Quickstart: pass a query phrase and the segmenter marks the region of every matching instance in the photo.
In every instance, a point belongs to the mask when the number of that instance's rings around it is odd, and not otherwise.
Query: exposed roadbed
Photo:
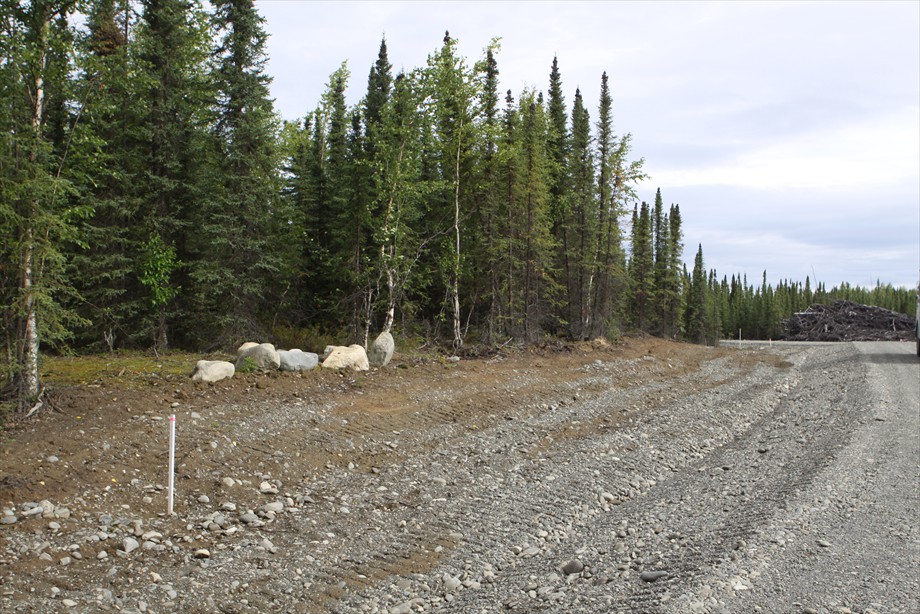
[[[0,504],[8,511],[0,532],[0,610],[7,612],[415,612],[917,612],[920,608],[920,366],[911,343],[767,344],[711,348],[632,338],[617,346],[583,344],[560,351],[524,352],[453,363],[402,364],[365,375],[334,373],[244,378],[221,386],[162,381],[141,392],[103,388],[80,397],[5,438],[0,455]],[[166,417],[175,412],[178,425],[176,515],[165,516]]]

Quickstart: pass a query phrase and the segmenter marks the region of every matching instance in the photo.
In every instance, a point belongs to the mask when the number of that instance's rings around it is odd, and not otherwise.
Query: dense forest
[[[585,101],[578,89],[567,102],[559,62],[548,58],[547,91],[499,92],[498,39],[473,62],[460,56],[449,33],[423,66],[394,74],[383,40],[361,101],[350,107],[344,95],[352,73],[346,63],[333,73],[317,106],[295,122],[282,122],[274,110],[265,69],[265,29],[252,0],[126,0],[0,0],[0,316],[4,332],[3,391],[23,402],[39,395],[39,350],[92,351],[132,348],[217,350],[256,340],[301,347],[325,336],[366,345],[373,335],[389,330],[459,349],[464,345],[538,341],[550,336],[582,340],[632,331],[709,343],[721,337],[779,338],[782,317],[834,296],[905,311],[912,309],[912,292],[897,288],[815,287],[797,282],[749,284],[743,276],[722,277],[704,267],[701,245],[691,270],[683,262],[682,217],[677,204],[637,202],[636,186],[648,178],[632,153],[630,133],[615,134],[611,88],[603,73],[599,101]]]

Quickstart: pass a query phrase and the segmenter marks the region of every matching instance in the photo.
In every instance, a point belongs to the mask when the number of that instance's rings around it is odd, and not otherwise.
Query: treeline
[[[743,276],[723,277],[720,282],[713,270],[708,278],[706,302],[707,323],[703,328],[707,331],[702,341],[713,344],[719,339],[782,339],[786,333],[782,321],[816,304],[829,304],[839,299],[867,305],[873,305],[912,316],[916,311],[917,290],[878,283],[874,288],[865,288],[844,283],[829,289],[821,282],[813,291],[809,277],[804,283],[784,280],[774,286],[767,283],[765,272],[762,282],[755,287]]]
[[[580,338],[616,334],[626,321],[630,288],[622,220],[643,173],[641,160],[631,160],[630,134],[614,134],[612,98],[606,74],[595,114],[578,91],[567,105],[558,64],[553,60],[547,92],[500,93],[496,41],[472,64],[458,54],[456,41],[447,34],[422,67],[394,74],[384,41],[368,76],[366,95],[353,107],[344,98],[350,74],[346,65],[333,73],[319,105],[297,122],[281,123],[273,110],[264,69],[265,25],[250,0],[217,0],[209,11],[191,0],[34,1],[0,3],[2,115],[0,156],[3,269],[0,294],[11,371],[33,373],[39,342],[76,348],[165,347],[227,348],[246,338],[268,339],[286,327],[338,331],[359,342],[400,322],[404,329],[460,347],[465,341],[535,340],[548,333]],[[653,223],[661,244],[658,277],[671,294],[666,308],[639,297],[642,318],[676,330],[681,244],[679,212],[658,208]]]
[[[566,101],[559,63],[552,59],[546,92],[500,92],[497,40],[470,64],[448,33],[420,68],[394,73],[383,40],[361,101],[350,107],[344,95],[352,74],[345,63],[332,74],[318,106],[295,122],[281,122],[273,108],[265,66],[265,26],[252,0],[182,0],[3,0],[0,4],[0,312],[4,333],[4,381],[21,400],[37,397],[39,341],[47,347],[96,350],[129,347],[216,349],[251,339],[289,342],[303,330],[333,332],[340,341],[366,344],[371,335],[394,328],[458,348],[466,342],[536,341],[547,334],[581,340],[631,330],[704,342],[723,334],[767,335],[780,310],[773,290],[758,308],[758,291],[741,281],[727,288],[703,268],[701,248],[692,273],[684,266],[682,219],[678,205],[636,203],[635,186],[645,178],[642,159],[633,159],[630,133],[615,134],[611,88],[604,73],[597,105],[585,101],[578,90]]]

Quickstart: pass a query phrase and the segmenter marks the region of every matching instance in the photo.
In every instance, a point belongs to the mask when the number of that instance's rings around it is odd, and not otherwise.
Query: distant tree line
[[[636,185],[645,178],[642,159],[632,159],[630,133],[615,134],[609,80],[604,73],[594,116],[578,90],[567,105],[558,61],[551,61],[547,91],[499,92],[498,41],[493,41],[473,64],[457,52],[457,41],[447,34],[422,67],[394,73],[383,40],[362,100],[350,107],[344,95],[351,75],[346,63],[333,73],[317,107],[295,122],[282,122],[273,109],[266,67],[264,21],[248,0],[156,0],[1,0],[0,11],[0,312],[4,331],[3,390],[24,402],[39,396],[39,347],[95,350],[131,347],[218,349],[249,339],[288,342],[307,331],[334,333],[341,341],[367,343],[371,335],[393,329],[459,348],[465,343],[535,342],[549,335],[583,340],[632,330],[709,343],[721,335],[772,336],[782,316],[828,293],[791,284],[753,288],[743,279],[719,282],[703,268],[701,247],[691,273],[684,264],[681,214],[678,205],[636,203]],[[903,300],[893,288],[878,300]]]

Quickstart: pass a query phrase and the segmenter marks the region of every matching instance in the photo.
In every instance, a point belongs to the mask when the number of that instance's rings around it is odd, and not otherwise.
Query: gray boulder
[[[322,364],[323,368],[336,369],[350,368],[357,371],[364,371],[369,370],[369,364],[366,352],[362,346],[356,344],[347,347],[341,346],[333,346],[327,357]]]
[[[307,371],[316,368],[319,363],[319,358],[317,354],[309,352],[304,352],[299,349],[292,349],[287,351],[283,350],[278,351],[280,362],[280,369],[284,371]]]
[[[372,345],[368,354],[369,363],[374,366],[378,366],[382,367],[388,365],[393,355],[395,348],[395,343],[392,335],[388,332],[382,332],[375,340]]]
[[[226,361],[215,361],[201,360],[197,362],[191,377],[193,382],[215,382],[227,378],[233,377],[235,370],[234,364]]]
[[[240,349],[235,365],[237,371],[250,371],[257,370],[262,371],[275,370],[280,367],[280,358],[274,346],[268,343],[263,343],[256,345],[243,344]]]

